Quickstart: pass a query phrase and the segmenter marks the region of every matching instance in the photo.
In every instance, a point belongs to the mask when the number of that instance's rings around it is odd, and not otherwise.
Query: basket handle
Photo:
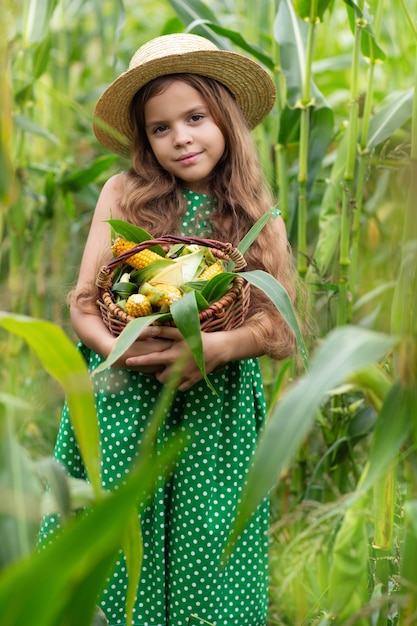
[[[109,262],[106,266],[102,268],[101,272],[108,276],[111,271],[121,263],[142,250],[158,245],[163,245],[169,243],[177,243],[194,244],[216,249],[225,253],[235,264],[235,271],[238,272],[244,270],[247,264],[242,254],[238,249],[233,247],[231,243],[223,243],[215,240],[173,235],[165,235],[158,238],[141,242],[136,245]]]

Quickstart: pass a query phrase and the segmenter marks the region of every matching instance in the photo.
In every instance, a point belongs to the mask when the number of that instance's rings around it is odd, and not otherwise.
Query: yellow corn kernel
[[[172,285],[164,283],[156,283],[151,285],[163,295],[156,301],[155,307],[160,308],[165,306],[165,308],[171,306],[172,303],[182,298],[182,292],[176,287]]]
[[[137,269],[141,269],[145,267],[155,260],[161,260],[163,257],[152,250],[146,249],[129,257],[126,261],[129,265]],[[118,256],[134,247],[137,243],[129,241],[122,237],[118,237],[112,245],[112,251],[114,256]]]
[[[130,316],[135,317],[140,317],[147,316],[152,314],[152,308],[151,304],[149,300],[145,295],[137,293],[130,296],[126,302],[126,311]]]
[[[207,280],[207,281],[214,277],[214,276],[223,272],[224,272],[224,270],[220,262],[218,261],[217,261],[211,265],[204,270],[203,271],[198,277],[199,280]]]

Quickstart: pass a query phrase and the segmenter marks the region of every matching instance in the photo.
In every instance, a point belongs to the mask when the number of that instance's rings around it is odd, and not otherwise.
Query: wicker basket
[[[98,297],[97,301],[103,321],[113,336],[118,336],[129,321],[133,319],[125,310],[116,304],[111,290],[113,275],[116,268],[126,263],[131,256],[142,250],[158,245],[162,246],[166,251],[172,244],[195,244],[209,248],[215,257],[225,261],[232,260],[235,264],[233,272],[242,272],[246,267],[246,262],[240,251],[229,243],[222,243],[214,240],[167,235],[158,238],[142,242],[115,258],[107,265],[102,267],[97,277]],[[248,311],[250,298],[250,285],[240,276],[236,276],[229,291],[215,303],[199,313],[201,329],[207,332],[232,329],[242,324]],[[173,326],[173,321],[169,321],[165,323]]]

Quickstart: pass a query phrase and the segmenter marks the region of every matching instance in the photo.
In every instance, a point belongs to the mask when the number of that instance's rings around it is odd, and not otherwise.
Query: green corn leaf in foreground
[[[23,338],[36,354],[47,372],[60,383],[64,390],[66,395],[73,425],[89,478],[97,495],[101,492],[99,432],[91,380],[84,360],[81,354],[74,346],[70,340],[59,327],[49,322],[4,312],[0,312],[0,326],[12,333]]]
[[[249,473],[247,486],[242,497],[235,527],[231,535],[231,546],[262,499],[274,485],[281,471],[293,458],[312,424],[318,409],[332,389],[346,380],[349,375],[380,359],[397,342],[393,337],[355,327],[344,326],[330,332],[319,348],[310,364],[308,373],[297,381],[282,398],[276,407],[272,410],[255,454],[253,466]]]
[[[44,626],[55,626],[65,624],[69,626],[90,626],[98,597],[121,546],[121,538],[125,538],[132,521],[132,503],[143,503],[152,491],[156,480],[164,471],[168,471],[181,449],[175,438],[163,451],[157,462],[152,454],[143,455],[120,488],[100,501],[88,514],[73,519],[48,547],[5,571],[0,580],[0,612],[2,624],[17,626],[27,626],[35,623]]]

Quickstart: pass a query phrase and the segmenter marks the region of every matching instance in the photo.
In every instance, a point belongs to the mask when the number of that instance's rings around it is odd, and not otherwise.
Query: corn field
[[[106,86],[125,69],[134,51],[147,40],[161,34],[186,31],[207,36],[220,47],[241,52],[263,64],[275,79],[278,97],[273,111],[254,133],[262,164],[284,218],[303,288],[298,305],[308,352],[279,363],[262,358],[268,406],[268,421],[243,495],[229,549],[264,494],[271,493],[271,564],[268,626],[410,626],[417,623],[417,90],[417,0],[192,0],[19,0],[0,3],[0,344],[3,357],[0,364],[0,619],[2,626],[88,626],[105,624],[95,610],[96,600],[119,549],[121,537],[135,547],[134,505],[145,501],[161,469],[152,456],[152,439],[175,387],[167,384],[159,413],[153,417],[140,459],[123,487],[105,498],[101,490],[98,435],[91,384],[70,326],[66,296],[74,282],[100,186],[114,173],[128,167],[128,162],[105,151],[92,136],[92,115],[96,100]],[[69,480],[51,458],[64,397],[68,398],[77,435],[90,482]],[[42,514],[58,510],[68,522],[54,545],[41,553],[36,550],[36,534]],[[175,438],[161,461],[167,470],[181,451]],[[73,517],[71,512],[87,504],[92,514]],[[139,576],[140,563],[132,550],[132,572]]]

